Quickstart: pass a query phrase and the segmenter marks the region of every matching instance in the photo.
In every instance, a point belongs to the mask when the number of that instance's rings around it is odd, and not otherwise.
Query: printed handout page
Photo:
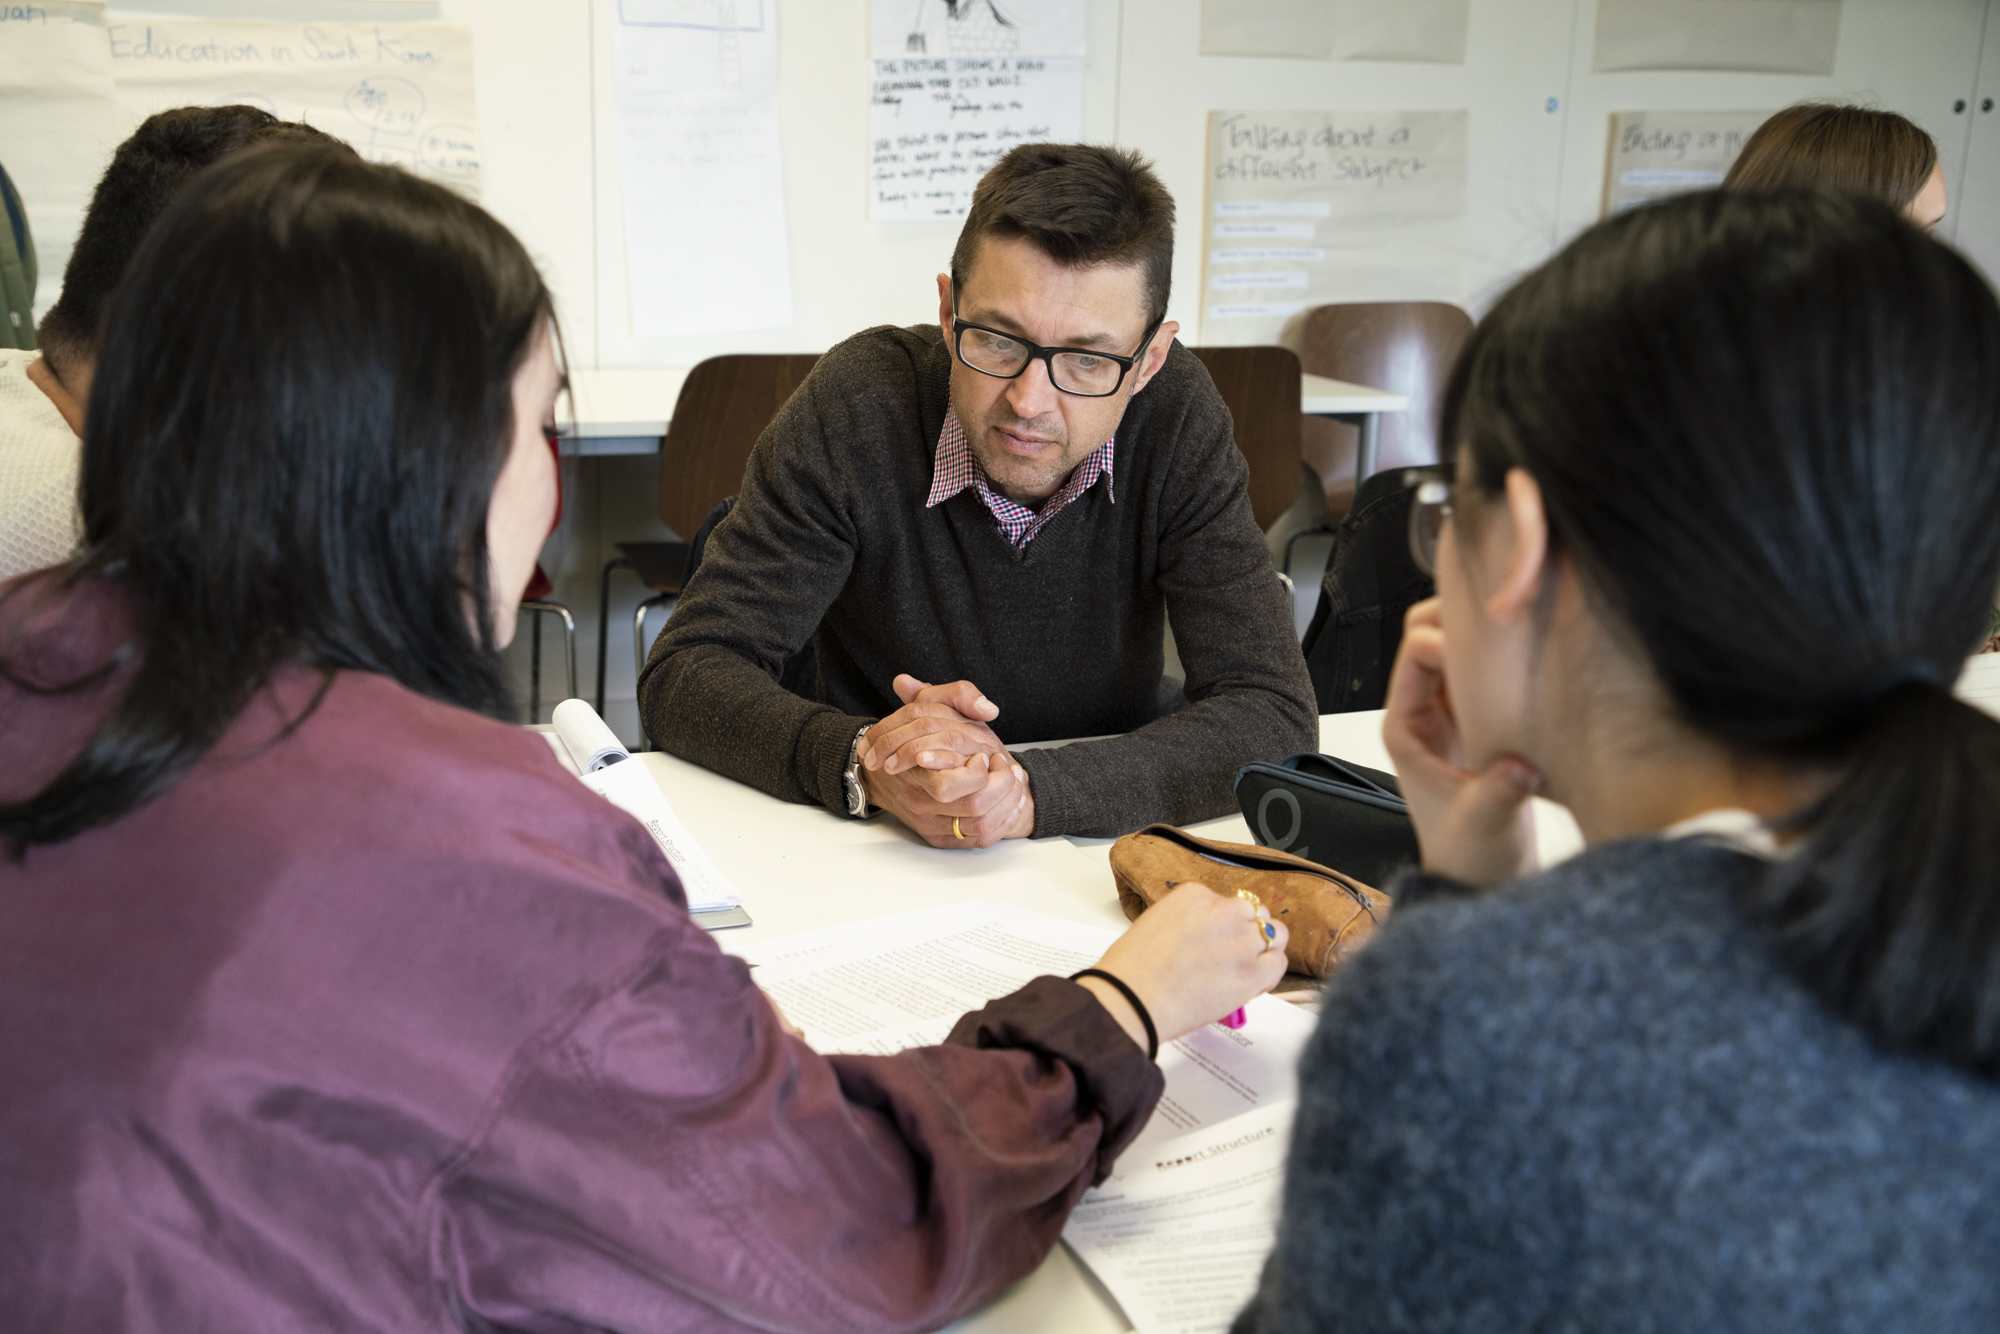
[[[1084,1195],[1065,1227],[1063,1240],[1115,1297],[1138,1334],[1220,1334],[1252,1295],[1276,1236],[1293,1102],[1284,1102],[1215,1124],[1198,1132],[1125,1152],[1107,1182]]]
[[[660,847],[679,878],[692,914],[724,912],[742,905],[741,895],[731,881],[691,836],[643,763],[635,758],[580,775],[580,781],[641,822]]]
[[[1721,184],[1751,134],[1771,113],[1767,111],[1638,111],[1613,114],[1603,210],[1605,217],[1662,197]]]
[[[643,338],[782,327],[794,322],[777,100],[777,0],[617,0],[614,36],[616,59],[616,110],[632,332]]]
[[[1201,341],[1213,344],[1275,343],[1287,320],[1314,305],[1367,300],[1463,300],[1465,254],[1467,114],[1462,110],[1411,111],[1211,111],[1204,222],[1204,293]]]
[[[973,901],[835,927],[748,946],[741,956],[756,967],[755,978],[821,1053],[884,1054],[942,1042],[959,1017],[1044,975],[1066,976],[1094,964],[1118,933],[987,901]],[[1167,1088],[1133,1151],[1295,1097],[1297,1062],[1316,1025],[1316,1016],[1267,995],[1247,1005],[1245,1026],[1233,1031],[1212,1023],[1162,1046],[1159,1061]]]
[[[1974,655],[1966,661],[1954,692],[1959,698],[1993,716],[2000,717],[2000,652]]]
[[[1250,56],[1463,64],[1469,0],[1202,0],[1199,53],[1208,56]]]
[[[1593,67],[1596,72],[1639,70],[1707,70],[1752,71],[1824,76],[1833,74],[1841,14],[1841,0],[1598,0]]]
[[[870,220],[876,221],[953,220],[964,216],[978,180],[998,157],[1022,142],[1072,142],[1082,139],[1085,0],[871,0]]]
[[[83,211],[111,152],[126,130],[118,119],[101,0],[45,0],[34,5],[4,5],[0,28],[0,125],[6,128],[0,159],[22,197],[38,254],[37,315],[53,303]]]
[[[476,198],[481,180],[480,141],[475,114],[472,36],[468,24],[418,21],[313,23],[158,16],[118,11],[107,18],[105,30],[123,133],[154,111],[182,105],[250,104],[288,120],[300,120],[350,143],[367,161],[396,164]]]

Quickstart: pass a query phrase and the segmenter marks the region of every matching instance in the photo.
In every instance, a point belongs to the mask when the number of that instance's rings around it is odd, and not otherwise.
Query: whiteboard
[[[1463,302],[1475,310],[1600,213],[1611,114],[1622,111],[1763,109],[1815,96],[1863,100],[1908,114],[1940,140],[1953,207],[1939,231],[1954,236],[1973,112],[1953,113],[1953,101],[1973,98],[1988,0],[1845,0],[1834,75],[1827,76],[1591,71],[1596,0],[1472,0],[1464,65],[1198,56],[1200,0],[1087,0],[1084,137],[1136,147],[1153,159],[1181,208],[1171,316],[1198,330],[1204,119],[1211,108],[1463,108],[1469,113],[1468,214]],[[923,322],[935,318],[934,274],[947,267],[955,222],[868,222],[869,7],[866,0],[781,0],[780,106],[795,320],[788,329],[657,339],[635,339],[630,330],[612,76],[612,0],[186,0],[172,6],[153,0],[143,7],[234,17],[455,20],[473,25],[484,203],[521,236],[556,290],[570,357],[577,366],[683,368],[724,351],[817,351],[870,324]],[[38,308],[53,300],[57,274],[44,275]],[[2000,234],[2000,218],[1974,224]]]

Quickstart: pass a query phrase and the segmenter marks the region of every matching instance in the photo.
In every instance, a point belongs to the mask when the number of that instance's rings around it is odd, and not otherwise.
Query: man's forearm
[[[841,779],[855,732],[871,719],[851,717],[834,708],[793,695],[758,666],[720,644],[698,643],[661,653],[649,664],[638,691],[646,733],[666,751],[786,800],[821,805],[838,812],[846,810]]]

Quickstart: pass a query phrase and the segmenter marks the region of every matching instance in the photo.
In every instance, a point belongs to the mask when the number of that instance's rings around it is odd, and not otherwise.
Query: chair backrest
[[[1405,395],[1412,401],[1408,411],[1381,415],[1377,468],[1381,470],[1435,462],[1438,411],[1444,385],[1459,351],[1473,327],[1470,317],[1457,306],[1438,302],[1374,302],[1319,306],[1305,312],[1287,326],[1281,341],[1296,351],[1304,372]],[[1303,431],[1303,455],[1325,481],[1330,496],[1351,488],[1357,433],[1353,426],[1323,419],[1308,419]]]
[[[734,354],[708,359],[694,367],[683,384],[661,449],[658,508],[662,522],[684,539],[695,532],[714,505],[741,490],[747,458],[756,441],[818,360],[818,354]]]
[[[1235,442],[1249,465],[1249,492],[1255,521],[1261,529],[1269,529],[1299,498],[1301,363],[1294,351],[1280,346],[1216,346],[1191,349],[1207,369],[1234,420]]]

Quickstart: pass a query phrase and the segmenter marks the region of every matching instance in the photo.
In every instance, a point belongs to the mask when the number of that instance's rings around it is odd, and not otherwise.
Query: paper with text
[[[949,7],[944,0],[874,0],[872,8],[869,215],[874,222],[962,218],[978,180],[998,157],[1020,143],[1082,139],[1084,0],[963,0]]]
[[[741,895],[731,881],[693,839],[642,762],[630,759],[580,776],[580,781],[621,809],[639,819],[661,848],[680,880],[691,913],[711,912],[742,905]]]
[[[368,161],[398,165],[476,198],[481,184],[481,151],[475,111],[472,36],[468,24],[435,22],[291,22],[151,16],[118,11],[107,20],[106,32],[120,115],[128,130],[154,111],[191,104],[258,106],[282,119],[304,121],[351,144]]]
[[[118,118],[101,0],[4,6],[5,20],[0,22],[0,124],[6,131],[0,159],[20,192],[38,255],[37,319],[53,302],[86,205],[112,151],[127,129]]]
[[[1763,111],[1643,111],[1618,113],[1611,117],[1611,136],[1603,206],[1605,217],[1653,200],[1684,192],[1720,185],[1752,133],[1771,113]]]
[[[620,0],[614,32],[617,124],[632,332],[643,338],[782,327],[794,322],[777,100],[777,0]]]
[[[1314,305],[1368,300],[1464,300],[1467,115],[1453,111],[1211,111],[1204,216],[1206,270],[1201,341],[1212,344],[1276,343],[1287,320]]]
[[[1293,1104],[1285,1101],[1208,1127],[1199,1132],[1126,1152],[1105,1184],[1085,1194],[1064,1229],[1064,1241],[1115,1297],[1138,1334],[1217,1334],[1226,1329],[1253,1293],[1276,1236]]]

